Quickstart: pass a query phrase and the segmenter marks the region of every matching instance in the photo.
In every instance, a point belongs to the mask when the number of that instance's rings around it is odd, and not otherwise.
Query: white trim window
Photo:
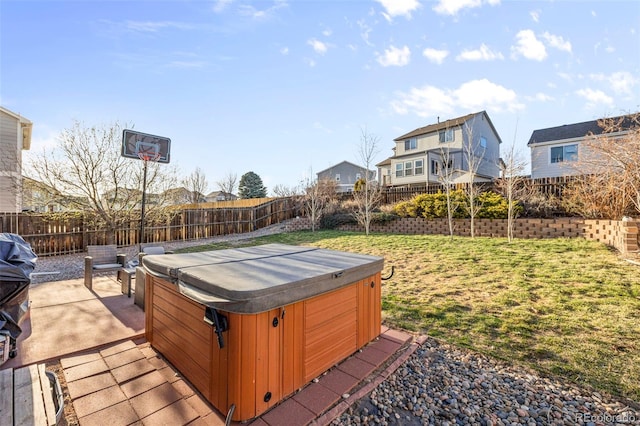
[[[480,136],[479,143],[480,141],[480,147],[484,149],[488,148],[487,147],[487,140],[484,136]]]
[[[414,174],[417,175],[422,175],[424,172],[423,168],[424,169],[423,165],[424,163],[422,159],[418,160],[415,160],[414,165]]]
[[[431,175],[435,175],[436,176],[440,174],[440,163],[438,160],[432,159],[430,164],[431,169],[430,170]]]
[[[409,176],[413,175],[413,163],[412,161],[408,161],[404,163],[404,172],[405,176]]]
[[[443,130],[439,130],[439,142],[442,143],[449,142],[453,142],[455,139],[454,130],[452,129],[447,129]]]
[[[403,163],[396,163],[396,165],[395,170],[396,168],[395,175],[397,177],[402,177],[404,176],[404,172]]]
[[[357,182],[359,180],[361,179],[361,173],[356,173],[355,177]]]
[[[404,147],[405,151],[413,150],[417,149],[417,140],[414,136],[413,138],[410,138],[404,141]]]
[[[340,182],[340,175],[338,172],[335,176],[335,178],[336,182]]]
[[[553,163],[570,162],[574,162],[578,160],[578,144],[571,144],[567,145],[552,147],[550,149],[550,162]]]

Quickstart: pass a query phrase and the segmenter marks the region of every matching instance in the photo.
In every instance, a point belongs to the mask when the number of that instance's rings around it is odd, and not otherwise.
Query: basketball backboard
[[[128,158],[141,159],[147,161],[156,161],[162,163],[170,163],[170,148],[171,140],[167,138],[125,129],[123,132],[123,137],[121,155]]]

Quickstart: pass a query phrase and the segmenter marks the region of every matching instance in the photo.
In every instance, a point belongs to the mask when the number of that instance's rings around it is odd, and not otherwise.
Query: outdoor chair
[[[94,273],[117,271],[125,267],[126,255],[117,253],[117,245],[88,245],[87,250],[88,254],[85,258],[84,263],[84,280],[85,286],[91,290],[92,288],[92,282]]]

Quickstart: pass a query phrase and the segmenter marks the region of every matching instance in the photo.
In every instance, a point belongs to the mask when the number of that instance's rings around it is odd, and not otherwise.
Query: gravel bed
[[[336,425],[437,425],[441,426],[468,425],[496,426],[501,425],[586,425],[590,426],[607,425],[640,425],[640,405],[632,401],[623,402],[611,397],[554,379],[542,377],[523,368],[508,365],[476,353],[428,338],[408,360],[366,397],[362,398],[331,424]]]
[[[87,253],[77,253],[68,255],[41,257],[37,258],[36,265],[32,279],[32,285],[48,282],[82,278],[84,275],[84,258]],[[175,250],[181,248],[195,246],[217,242],[226,242],[243,240],[285,232],[286,228],[286,222],[284,222],[247,233],[226,235],[217,237],[187,241],[179,241],[159,243],[156,245],[161,245],[167,250]],[[139,248],[137,244],[133,246],[123,247],[118,250],[120,254],[126,254],[128,261],[137,259]],[[109,274],[114,275],[114,272],[105,272],[104,274]]]

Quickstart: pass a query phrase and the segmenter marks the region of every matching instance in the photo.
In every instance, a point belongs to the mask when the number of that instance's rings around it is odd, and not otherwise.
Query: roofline
[[[33,123],[29,120],[19,114],[13,112],[4,107],[0,106],[0,111],[18,120],[21,126],[23,131],[22,150],[29,150],[31,145],[31,140]]]
[[[436,132],[445,129],[455,127],[460,127],[464,124],[482,114],[486,117],[487,121],[497,138],[500,145],[502,143],[501,139],[486,111],[485,110],[474,113],[466,114],[466,115],[421,127],[408,132],[401,136],[394,139],[395,143],[406,139],[410,137],[415,137]]]

